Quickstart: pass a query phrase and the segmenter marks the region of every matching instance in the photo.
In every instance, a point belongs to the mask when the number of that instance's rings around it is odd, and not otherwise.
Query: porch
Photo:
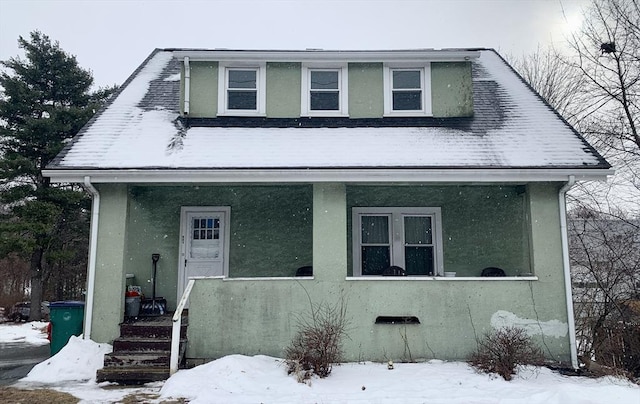
[[[124,286],[123,273],[134,273],[148,295],[149,284],[144,282],[151,252],[161,252],[157,282],[158,294],[167,298],[170,311],[174,308],[181,291],[177,288],[180,264],[180,209],[184,206],[230,206],[229,266],[226,275],[197,278],[191,297],[187,357],[203,361],[232,353],[280,355],[296,331],[296,320],[309,310],[310,304],[346,302],[352,323],[345,347],[346,360],[418,359],[422,358],[463,359],[475,345],[475,337],[492,328],[496,313],[507,313],[514,322],[544,324],[555,322],[566,328],[567,318],[558,214],[558,183],[526,184],[374,185],[324,184],[311,185],[160,187],[103,185],[99,191],[112,200],[102,209],[105,227],[117,225],[122,239],[107,236],[98,252],[101,265],[112,264],[114,273],[100,272],[97,284],[105,284],[111,279]],[[437,207],[441,209],[441,255],[434,255],[434,273],[403,277],[365,276],[354,267],[361,264],[353,255],[362,245],[355,242],[353,208],[370,206],[397,207]],[[543,339],[549,356],[569,360],[569,335],[542,331],[536,338]],[[108,341],[114,338],[113,322],[94,323],[94,337]],[[500,278],[480,278],[481,269],[490,266],[503,268],[507,276]],[[110,240],[119,244],[120,265],[105,253]],[[99,310],[102,318],[122,319],[122,308]],[[297,267],[312,265],[313,277],[294,277]],[[419,322],[388,324],[378,318],[416,318]],[[117,298],[115,289],[97,290],[96,299]],[[455,278],[442,277],[444,271],[457,273]]]

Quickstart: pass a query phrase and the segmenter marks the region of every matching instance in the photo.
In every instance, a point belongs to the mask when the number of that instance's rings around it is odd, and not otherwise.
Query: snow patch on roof
[[[180,73],[176,73],[164,78],[163,82],[164,81],[180,81],[181,79],[181,75]]]
[[[494,51],[483,51],[475,63],[474,82],[486,97],[476,102],[476,111],[469,128],[442,127],[270,128],[179,127],[178,111],[159,105],[162,101],[155,101],[148,107],[142,104],[161,82],[180,80],[180,72],[167,67],[173,56],[171,51],[158,51],[141,69],[107,109],[91,123],[71,146],[54,168],[194,168],[207,169],[239,168],[408,167],[475,167],[496,168],[529,167],[602,167],[602,161],[575,132],[518,77]]]
[[[138,106],[148,92],[151,81],[157,79],[172,58],[172,52],[157,52],[144,66],[127,86],[120,92],[116,98],[86,130],[67,152],[62,161],[61,166],[75,166],[100,167],[114,158],[124,161],[121,156],[129,156],[134,163],[139,157],[156,155],[159,147],[158,133],[176,132],[171,122],[176,116],[175,112],[161,111],[146,111]]]

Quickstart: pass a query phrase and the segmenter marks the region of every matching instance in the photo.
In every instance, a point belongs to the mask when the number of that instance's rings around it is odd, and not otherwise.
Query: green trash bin
[[[50,345],[51,356],[57,354],[67,343],[72,335],[78,336],[82,334],[83,328],[84,307],[85,303],[81,301],[60,301],[50,303],[51,340]]]

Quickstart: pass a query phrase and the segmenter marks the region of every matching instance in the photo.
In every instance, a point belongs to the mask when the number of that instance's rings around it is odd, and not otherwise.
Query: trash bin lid
[[[84,307],[85,303],[86,302],[80,301],[60,301],[56,302],[51,302],[49,306],[51,308],[69,308],[80,307]]]

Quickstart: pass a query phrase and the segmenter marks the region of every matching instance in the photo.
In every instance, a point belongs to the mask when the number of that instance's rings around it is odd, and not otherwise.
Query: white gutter
[[[562,253],[563,257],[564,275],[566,302],[567,309],[571,358],[572,365],[574,369],[578,369],[577,349],[574,310],[573,305],[571,279],[567,225],[566,194],[567,192],[576,182],[575,176],[570,175],[566,184],[560,189],[559,194],[560,218]]]
[[[184,59],[184,115],[189,115],[190,101],[190,72],[189,57],[185,56]]]
[[[91,180],[89,176],[84,176],[84,187],[92,196],[91,221],[88,270],[87,279],[87,292],[85,306],[84,331],[84,339],[88,341],[91,337],[93,306],[94,301],[97,248],[98,228],[98,224],[100,205],[100,195],[97,189],[91,184]]]

